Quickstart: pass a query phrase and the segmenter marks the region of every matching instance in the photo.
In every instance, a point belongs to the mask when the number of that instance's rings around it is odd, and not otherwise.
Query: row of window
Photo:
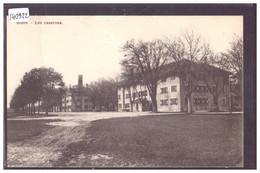
[[[141,96],[147,96],[147,90],[145,91],[141,91],[133,93],[132,92],[132,97],[135,98]],[[126,94],[125,97],[126,99],[130,98],[131,94]],[[118,100],[120,100],[121,99],[121,95],[118,95]]]
[[[170,105],[178,105],[178,99],[177,98],[174,98],[170,99]],[[163,106],[167,106],[168,104],[168,99],[167,99],[160,100],[161,104],[159,105]]]
[[[208,105],[209,102],[208,97],[204,97],[198,96],[200,97],[195,96],[194,98],[193,96],[193,104],[196,105]],[[170,99],[170,105],[178,105],[178,100],[177,98],[174,98]],[[161,102],[160,106],[168,106],[168,99],[162,99],[164,100],[160,100],[160,104]],[[227,103],[227,101],[226,97],[222,97],[222,104],[224,107]],[[128,102],[126,105],[125,103],[125,108],[130,108],[130,104]],[[118,104],[118,108],[120,109],[122,108],[122,104]],[[187,104],[187,99],[188,98],[184,99],[186,104]]]
[[[198,85],[193,87],[195,88],[193,89],[195,93],[196,92],[208,92],[208,90],[207,86],[202,86]],[[214,85],[213,88],[215,87]]]
[[[198,81],[203,81],[207,80],[207,76],[208,77],[205,73],[193,73],[192,75],[193,79],[197,80]]]
[[[168,87],[163,87],[165,88],[161,88],[161,94],[168,93]],[[171,92],[177,92],[177,85],[173,85],[172,87],[171,85]]]
[[[194,97],[193,100],[193,104],[196,105],[207,105],[208,103],[208,97]]]
[[[206,96],[202,97],[203,96],[196,97],[197,96],[193,97],[193,104],[196,105],[208,105],[209,101],[208,97],[204,97]],[[226,106],[228,103],[228,102],[226,98],[227,97],[222,97],[222,101],[221,99],[222,103],[222,106]],[[216,100],[213,100],[213,103],[216,104]],[[185,99],[185,103],[187,104],[187,99]]]

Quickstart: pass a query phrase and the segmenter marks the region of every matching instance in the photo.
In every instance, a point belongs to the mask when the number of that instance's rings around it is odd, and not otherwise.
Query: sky
[[[229,48],[229,44],[235,34],[243,36],[243,16],[30,16],[30,21],[26,24],[19,24],[7,22],[7,99],[8,107],[12,95],[19,84],[25,72],[29,72],[32,68],[45,67],[53,67],[55,70],[63,75],[63,79],[66,85],[77,85],[78,75],[82,74],[84,84],[103,78],[114,77],[120,75],[121,71],[120,60],[123,59],[124,53],[122,50],[123,45],[130,39],[150,41],[157,38],[172,37],[179,37],[180,33],[186,30],[192,29],[195,34],[199,35],[209,43],[211,47],[216,53],[225,51]],[[63,24],[44,24],[44,22],[60,22]]]

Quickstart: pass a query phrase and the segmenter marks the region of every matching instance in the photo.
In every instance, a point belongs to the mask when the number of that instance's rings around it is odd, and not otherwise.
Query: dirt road
[[[71,113],[65,112],[67,113],[50,113],[53,114],[58,114],[58,116],[38,117],[25,116],[21,117],[17,117],[8,119],[8,121],[16,120],[23,121],[28,121],[35,120],[39,121],[44,120],[61,120],[48,123],[48,125],[54,127],[48,130],[43,132],[39,135],[34,137],[12,143],[7,143],[7,167],[52,167],[54,162],[60,158],[63,150],[70,144],[76,142],[81,141],[85,134],[85,129],[90,125],[92,121],[100,119],[104,119],[122,117],[129,117],[150,115],[151,113],[146,112],[134,113],[105,112],[95,113]]]

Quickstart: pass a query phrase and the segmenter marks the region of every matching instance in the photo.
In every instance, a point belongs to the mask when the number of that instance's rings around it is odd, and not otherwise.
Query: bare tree
[[[207,74],[205,80],[206,86],[209,92],[212,94],[213,98],[213,103],[215,106],[215,111],[219,111],[219,98],[221,94],[222,93],[223,93],[225,85],[229,86],[229,77],[230,73],[224,70],[214,67],[219,65],[219,58],[216,54],[215,56],[208,56],[210,57],[206,59],[208,60],[200,64],[202,70],[203,69]]]
[[[230,49],[223,53],[221,53],[221,57],[219,62],[218,62],[221,67],[226,70],[231,72],[232,74],[231,79],[233,80],[231,81],[233,85],[236,85],[237,91],[236,93],[241,97],[242,97],[242,90],[243,72],[243,38],[237,35],[234,35],[233,41],[230,43],[231,47]]]
[[[165,74],[165,69],[161,67],[168,63],[169,59],[169,53],[166,47],[164,42],[160,40],[156,40],[148,42],[131,40],[126,43],[123,47],[123,51],[125,52],[125,57],[121,64],[123,66],[123,70],[126,75],[126,79],[129,80],[128,77],[132,74],[136,74],[138,80],[137,83],[143,83],[148,89],[152,102],[154,112],[157,112],[157,98],[156,100],[157,92],[157,86],[161,81],[161,77]]]
[[[191,97],[192,93],[194,92],[194,89],[197,84],[197,82],[196,78],[197,74],[200,70],[196,64],[198,62],[200,62],[205,61],[212,52],[209,46],[209,44],[207,44],[202,40],[200,36],[195,35],[193,31],[192,30],[190,31],[186,31],[182,33],[181,37],[174,39],[166,38],[167,47],[169,51],[173,61],[175,62],[176,66],[174,67],[177,74],[180,80],[182,86],[184,90],[185,96],[187,99],[187,112],[192,114]]]

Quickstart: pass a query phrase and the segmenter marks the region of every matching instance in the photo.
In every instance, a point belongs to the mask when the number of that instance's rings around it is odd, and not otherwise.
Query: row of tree
[[[152,103],[153,111],[157,112],[157,87],[165,76],[169,74],[169,69],[174,71],[177,74],[184,89],[187,100],[187,107],[188,113],[192,113],[191,100],[191,95],[195,90],[197,83],[192,77],[203,68],[208,72],[210,79],[209,78],[204,81],[208,82],[212,82],[216,85],[213,89],[211,85],[207,84],[208,89],[213,96],[213,99],[216,104],[218,111],[218,98],[223,90],[224,86],[219,77],[219,70],[216,68],[207,68],[211,65],[228,71],[232,74],[232,84],[238,86],[239,90],[238,91],[241,95],[243,67],[242,69],[243,55],[243,41],[241,37],[235,36],[233,42],[231,42],[231,48],[225,52],[217,54],[210,48],[209,44],[202,40],[200,36],[195,35],[193,31],[192,31],[182,33],[180,37],[174,38],[157,39],[152,41],[141,41],[129,40],[123,47],[123,49],[125,56],[121,63],[123,71],[122,77],[132,85],[140,84],[146,86],[147,86]],[[171,62],[175,62],[175,66],[168,68],[161,68],[166,66]],[[194,66],[194,64],[205,64],[201,66]],[[132,77],[136,74],[140,77]],[[229,82],[227,78],[223,80]]]
[[[47,115],[49,110],[53,109],[54,106],[60,109],[56,111],[62,111],[62,98],[70,93],[74,102],[75,103],[80,102],[80,108],[75,107],[76,111],[82,111],[82,104],[83,98],[86,94],[90,102],[92,102],[95,108],[98,106],[100,107],[104,107],[105,110],[115,110],[117,103],[117,84],[118,80],[110,78],[111,79],[101,79],[86,86],[78,85],[75,87],[65,87],[61,74],[57,72],[52,68],[35,68],[30,71],[25,73],[22,79],[20,85],[16,89],[13,95],[9,106],[17,111],[29,112],[28,113],[32,114],[41,110],[45,110]],[[36,105],[37,103],[37,109],[35,109]]]
[[[63,78],[61,74],[57,72],[52,68],[47,68],[44,67],[40,68],[35,68],[30,71],[31,72],[26,72],[23,77],[20,84],[15,91],[13,95],[9,106],[17,111],[21,108],[24,112],[25,106],[28,106],[28,112],[31,113],[35,113],[35,105],[38,101],[38,106],[42,106],[46,111],[46,114],[48,114],[48,109],[54,105],[60,104],[60,101],[63,94],[63,90],[62,89],[64,85],[64,83],[62,79]]]

